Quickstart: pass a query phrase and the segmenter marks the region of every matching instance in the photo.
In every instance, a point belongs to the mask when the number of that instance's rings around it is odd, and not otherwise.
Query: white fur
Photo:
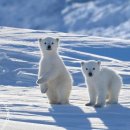
[[[55,39],[50,37],[48,37],[44,39],[40,39],[39,42],[41,52],[42,56],[39,65],[39,72],[38,76],[39,78],[37,82],[40,86],[42,94],[46,92],[47,95],[51,104],[65,104],[69,103],[69,98],[72,87],[72,81],[71,77],[62,60],[57,52],[58,48],[59,39]],[[51,48],[51,50],[47,50],[47,48],[50,44]]]
[[[85,105],[95,105],[95,107],[100,107],[104,105],[106,101],[107,97],[108,99],[107,103],[113,104],[114,103],[118,103],[118,98],[119,94],[122,84],[122,80],[120,76],[114,71],[113,70],[106,67],[101,67],[101,63],[96,61],[91,60],[87,62],[82,62],[81,64],[82,68],[82,72],[85,78],[86,84],[88,85],[88,89],[90,98],[90,102],[87,104]],[[93,75],[90,77],[91,73]],[[86,69],[87,67],[87,71]]]

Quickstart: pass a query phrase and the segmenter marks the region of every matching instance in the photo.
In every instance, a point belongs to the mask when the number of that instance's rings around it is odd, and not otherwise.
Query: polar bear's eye
[[[95,70],[95,68],[92,69]]]
[[[47,42],[43,43],[46,44],[46,43]]]
[[[54,44],[54,42],[51,43]]]
[[[85,69],[88,70],[88,68]]]

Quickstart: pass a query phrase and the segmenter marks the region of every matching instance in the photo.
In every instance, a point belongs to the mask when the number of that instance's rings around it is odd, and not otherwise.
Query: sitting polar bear
[[[114,71],[106,67],[101,67],[101,62],[99,61],[89,60],[91,61],[83,62],[81,63],[82,71],[83,74],[85,78],[86,82],[88,86],[88,89],[90,98],[90,102],[85,105],[88,106],[94,105],[96,107],[102,107],[105,103],[107,97],[108,99],[107,103],[114,104],[114,103],[118,103],[118,98],[119,94],[122,84],[122,80],[120,76]]]
[[[41,58],[39,65],[39,71],[37,83],[38,85],[39,83],[40,87],[42,93],[46,93],[48,97],[51,104],[68,104],[69,102],[69,97],[71,92],[72,86],[72,79],[62,60],[59,55],[57,50],[58,50],[59,43],[59,39],[55,39],[51,37],[48,37],[44,39],[39,39],[39,45],[41,52],[42,57]]]

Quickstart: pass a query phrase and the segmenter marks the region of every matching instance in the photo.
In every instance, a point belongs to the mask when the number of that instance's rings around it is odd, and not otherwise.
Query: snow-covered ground
[[[0,130],[27,130],[25,129],[34,130],[50,130],[54,129],[59,130],[84,130],[97,129],[102,130],[106,129],[115,130],[130,130],[130,63],[130,40],[127,39],[111,38],[92,36],[79,35],[70,33],[62,33],[53,31],[49,31],[22,29],[2,27],[0,29]],[[70,99],[70,105],[49,105],[46,95],[41,94],[39,88],[36,86],[35,82],[37,78],[38,64],[40,57],[40,52],[38,46],[37,39],[46,36],[60,37],[61,41],[60,48],[59,47],[60,54],[72,75],[74,80],[74,84],[72,92]],[[96,109],[92,107],[86,107],[84,104],[89,101],[87,88],[85,86],[83,77],[81,73],[80,66],[80,62],[83,60],[91,60],[89,59],[101,60],[103,66],[107,66],[111,68],[116,70],[123,78],[124,84],[121,91],[119,99],[120,105],[115,105],[107,106],[103,108]]]
[[[130,88],[123,88],[121,92],[120,98],[119,102],[122,104],[118,105],[108,106],[104,108],[95,109],[92,107],[86,107],[84,104],[89,101],[88,100],[88,95],[87,90],[86,88],[74,87],[72,93],[70,100],[71,105],[52,105],[48,104],[48,101],[45,95],[42,95],[39,90],[40,89],[35,88],[31,88],[21,87],[23,88],[7,86],[9,87],[0,87],[1,94],[0,97],[1,108],[0,111],[0,130],[55,130],[89,130],[93,129],[98,130],[129,130],[130,128],[130,103],[129,101],[130,97],[129,92],[130,94]]]

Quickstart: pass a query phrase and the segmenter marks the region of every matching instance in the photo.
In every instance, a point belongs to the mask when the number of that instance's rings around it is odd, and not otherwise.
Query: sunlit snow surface
[[[67,33],[53,32],[48,31],[36,30],[21,29],[1,27],[0,30],[0,91],[0,130],[24,130],[28,129],[33,130],[42,130],[40,129],[50,130],[54,129],[59,130],[76,130],[97,129],[102,130],[106,129],[117,130],[130,130],[130,121],[129,123],[130,115],[130,59],[130,40],[124,39],[112,38],[108,38],[92,36],[79,35]],[[41,94],[39,89],[36,85],[35,82],[37,78],[38,67],[38,63],[40,58],[40,53],[37,40],[42,37],[43,38],[48,36],[59,37],[61,42],[59,50],[60,54],[72,75],[74,80],[74,84],[70,100],[71,105],[53,105],[51,106],[48,102],[46,95]],[[92,107],[87,107],[83,105],[89,101],[87,88],[85,86],[83,77],[81,73],[80,66],[80,61],[91,60],[93,59],[102,61],[102,66],[107,66],[117,71],[123,78],[124,84],[119,99],[120,105],[107,106],[103,108],[99,109],[95,109]]]
[[[25,29],[5,28],[1,28],[0,31],[0,84],[2,85],[25,86],[36,86],[35,82],[37,78],[38,67],[38,63],[40,58],[40,51],[38,45],[38,38],[43,38],[48,36],[59,37],[60,39],[60,46],[59,50],[60,54],[68,68],[71,72],[75,80],[74,85],[79,86],[84,82],[81,72],[80,67],[80,62],[83,60],[91,60],[91,59],[104,61],[102,63],[103,66],[107,66],[112,68],[118,71],[123,77],[124,83],[126,84],[130,83],[130,60],[129,62],[130,56],[130,40],[109,38],[98,37],[81,35],[70,34],[57,32],[41,31],[29,30]]]

